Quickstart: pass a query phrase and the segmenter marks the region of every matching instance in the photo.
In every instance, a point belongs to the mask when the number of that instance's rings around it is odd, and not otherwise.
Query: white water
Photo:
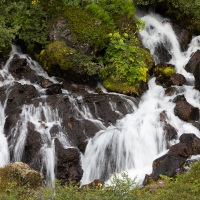
[[[165,96],[165,92],[163,88],[155,84],[155,78],[153,78],[148,82],[149,89],[142,97],[137,110],[133,113],[126,116],[114,126],[110,126],[105,130],[99,132],[95,137],[90,139],[85,153],[82,157],[83,168],[84,172],[82,180],[82,185],[92,181],[97,178],[109,179],[112,174],[116,172],[127,171],[129,176],[133,178],[137,175],[137,181],[141,182],[144,178],[145,174],[150,174],[152,170],[152,161],[160,155],[166,152],[166,143],[163,128],[158,117],[160,113],[165,110],[168,118],[168,123],[172,125],[177,131],[179,136],[184,133],[195,133],[199,138],[200,132],[194,126],[181,120],[173,114],[175,105],[171,100],[176,96]],[[144,46],[150,49],[151,53],[156,63],[158,61],[157,57],[154,53],[154,49],[158,43],[162,43],[169,51],[172,56],[170,63],[175,65],[177,73],[183,74],[189,83],[194,81],[193,76],[185,71],[184,67],[187,63],[192,53],[193,53],[198,49],[200,49],[200,36],[193,38],[186,52],[181,52],[179,44],[175,34],[168,20],[154,14],[149,14],[141,18],[146,22],[146,27],[140,34]],[[177,87],[179,94],[184,94],[188,102],[194,106],[200,108],[200,92],[196,90],[191,86],[184,86],[180,87]],[[172,144],[178,141],[171,141]]]
[[[56,164],[56,155],[54,141],[56,137],[65,149],[70,148],[75,148],[67,136],[67,132],[63,126],[63,119],[59,115],[59,111],[47,104],[46,100],[45,89],[36,83],[32,83],[28,80],[22,79],[17,81],[9,72],[10,62],[15,54],[27,60],[28,64],[37,74],[54,83],[58,83],[55,78],[49,77],[38,63],[34,61],[27,55],[22,54],[14,45],[10,57],[4,66],[0,70],[0,87],[5,88],[6,98],[4,102],[0,103],[0,167],[1,167],[12,162],[21,161],[23,156],[25,146],[28,135],[28,127],[31,122],[37,135],[38,133],[42,141],[42,145],[41,149],[38,149],[41,157],[41,166],[38,167],[42,170],[40,171],[45,171],[47,184],[53,184],[55,178]],[[4,131],[6,117],[4,112],[9,94],[12,90],[9,89],[17,82],[23,85],[33,85],[41,95],[40,97],[41,101],[37,107],[32,104],[24,104],[21,108],[21,112],[17,122],[10,132],[6,134],[9,139],[9,145],[8,143]],[[72,94],[68,91],[63,89],[62,91],[63,95],[62,98],[67,97],[71,104],[71,108],[75,113],[73,117],[80,121],[85,120],[92,122],[97,127],[102,130],[106,128],[102,119],[99,118],[97,108],[96,111],[96,116],[93,116],[88,106],[84,103],[82,95]],[[133,111],[135,107],[134,98],[128,97],[127,99],[125,95],[115,94],[114,95],[120,96],[128,110]],[[56,126],[58,130],[56,135],[51,136],[50,131],[53,126]],[[110,99],[110,105],[113,111],[118,112],[115,103]],[[84,89],[90,93],[95,93],[95,92],[86,88]],[[12,155],[12,160],[10,160],[10,151]]]

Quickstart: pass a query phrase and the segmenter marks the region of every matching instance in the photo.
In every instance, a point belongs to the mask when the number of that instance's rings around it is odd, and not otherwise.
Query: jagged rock
[[[27,134],[26,141],[22,157],[22,162],[29,164],[30,166],[34,164],[34,160],[38,158],[37,157],[41,148],[43,144],[42,139],[40,133],[38,133],[35,129],[34,125],[30,122],[28,122],[27,127]]]
[[[200,66],[200,50],[198,50],[193,54],[192,55],[190,59],[186,65],[185,68],[185,70],[191,73],[194,73],[197,66]]]
[[[189,133],[190,134],[186,133],[188,134],[182,134],[179,139],[180,141],[180,143],[184,143],[191,148],[192,153],[191,154],[191,155],[195,155],[200,154],[200,138],[198,138],[195,134]]]
[[[164,134],[165,132],[165,137],[167,144],[168,149],[169,147],[169,141],[174,140],[172,139],[177,139],[177,132],[176,130],[171,124],[167,123],[167,116],[166,111],[164,111],[160,113],[160,120],[163,126]]]
[[[171,177],[175,175],[176,174],[176,170],[180,168],[184,163],[186,159],[178,156],[171,155],[165,154],[165,155],[153,161],[153,171],[151,175],[151,177],[155,180],[157,180],[160,176],[161,174],[164,175]]]
[[[174,156],[178,156],[184,158],[188,158],[192,153],[192,147],[184,143],[180,142],[180,143],[173,145],[169,148],[169,150],[168,154]]]
[[[153,163],[152,167],[153,169],[151,174],[150,175],[146,175],[144,180],[143,183],[144,185],[149,184],[152,179],[154,180],[158,180],[161,174],[164,175],[168,175],[166,176],[172,177],[181,169],[183,165],[186,161],[189,156],[194,155],[200,154],[200,138],[198,138],[195,134],[189,133],[184,133],[179,137],[180,142],[170,147],[168,153],[154,160]]]
[[[62,88],[64,87],[60,84],[55,84],[51,85],[47,88],[46,93],[48,95],[61,94],[62,92]]]
[[[194,72],[195,82],[195,89],[199,90],[200,92],[200,60],[199,63],[195,68]]]
[[[69,148],[65,149],[60,142],[59,142],[57,138],[55,141],[55,149],[57,161],[57,167],[56,176],[60,181],[61,179],[62,184],[69,184],[70,182],[79,183],[80,179],[81,180],[83,172],[81,165],[80,154],[79,150],[76,148]]]
[[[42,88],[47,88],[53,85],[53,83],[51,81],[47,79],[43,79],[41,82],[41,84],[40,84]]]
[[[192,38],[192,36],[191,32],[190,32],[187,30],[183,28],[182,28],[176,24],[174,23],[172,23],[172,27],[176,35],[178,40],[181,47],[182,52],[183,51],[186,51],[187,47],[190,42]]]
[[[184,96],[185,95],[180,95],[178,96],[172,101],[176,103],[176,105],[174,109],[174,111],[175,115],[179,117],[181,119],[185,121],[189,121],[188,122],[192,120],[193,121],[195,121],[199,119],[199,109],[197,107],[193,107],[192,105],[187,102]]]
[[[23,85],[19,83],[15,83],[10,89],[8,96],[7,105],[5,111],[6,115],[8,115],[8,113],[13,113],[13,111],[25,104],[26,104],[30,103],[32,99],[38,97],[39,95],[38,91],[36,89],[33,85],[27,85],[25,84]]]

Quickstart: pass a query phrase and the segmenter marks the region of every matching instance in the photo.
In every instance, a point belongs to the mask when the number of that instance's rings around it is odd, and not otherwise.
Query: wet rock
[[[191,73],[194,73],[196,68],[196,67],[200,66],[200,50],[197,50],[191,57],[187,64],[186,63],[185,70]]]
[[[182,85],[186,84],[186,80],[184,76],[181,74],[175,73],[177,74],[174,74],[170,75],[170,80],[172,85],[182,86]]]
[[[62,92],[62,88],[64,87],[60,84],[55,84],[51,85],[47,88],[46,93],[48,95],[61,94]]]
[[[165,155],[153,161],[153,171],[151,175],[154,180],[156,180],[161,177],[160,176],[161,174],[169,177],[173,177],[176,173],[177,169],[179,169],[184,163],[186,159],[181,157],[176,156],[167,154],[165,154]]]
[[[75,148],[69,148],[65,149],[60,142],[59,142],[57,138],[55,141],[55,147],[57,162],[57,167],[56,178],[57,178],[62,181],[60,182],[63,184],[69,184],[70,182],[79,183],[82,177],[83,173],[82,166],[81,168],[80,154],[79,150]]]
[[[180,143],[173,145],[169,148],[169,150],[168,154],[171,155],[175,156],[179,156],[183,158],[188,158],[192,153],[192,147],[191,147],[188,145],[184,143],[180,142]]]
[[[200,92],[200,61],[199,63],[196,67],[194,71],[195,85],[195,89],[199,90]]]
[[[53,84],[50,80],[46,79],[42,79],[44,80],[41,80],[41,84],[40,84],[42,88],[47,88],[53,85]]]
[[[192,105],[187,102],[184,96],[185,95],[180,95],[178,96],[172,101],[176,103],[176,105],[174,109],[174,111],[175,115],[179,117],[181,119],[185,121],[189,121],[188,122],[192,120],[193,121],[197,121],[199,118],[199,109],[197,107],[193,107]]]
[[[161,43],[159,43],[156,47],[154,53],[156,56],[156,63],[164,63],[169,62],[172,58],[172,57],[167,48]]]
[[[175,87],[168,87],[170,88],[166,88],[165,92],[165,96],[171,96],[175,95],[177,91]]]
[[[38,133],[35,129],[34,125],[30,122],[28,122],[27,127],[27,136],[25,145],[22,158],[22,162],[29,164],[29,165],[33,164],[34,161],[39,153],[40,150],[43,144],[42,139],[40,133]]]
[[[9,67],[9,71],[15,79],[21,80],[19,79],[24,79],[28,80],[33,83],[39,83],[42,78],[36,74],[37,73],[33,70],[31,68],[28,64],[27,60],[24,58],[20,58],[16,53],[10,63]]]
[[[169,148],[170,144],[169,142],[172,140],[177,139],[177,131],[172,125],[167,122],[167,116],[166,111],[164,111],[160,113],[160,120],[162,124],[165,136],[165,137],[167,144],[167,148]]]
[[[178,40],[181,47],[182,52],[183,51],[186,51],[187,47],[190,42],[192,38],[192,36],[191,32],[190,32],[187,30],[183,28],[182,28],[176,24],[174,23],[172,23],[172,27],[176,35]]]
[[[180,143],[184,143],[185,144],[190,148],[191,148],[191,155],[195,155],[200,154],[200,138],[198,138],[195,134],[189,133],[185,134],[187,133],[185,133],[181,135],[179,139],[180,141]]]

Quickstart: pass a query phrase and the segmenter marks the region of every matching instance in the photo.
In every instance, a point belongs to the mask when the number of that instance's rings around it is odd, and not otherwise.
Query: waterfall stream
[[[86,151],[82,158],[84,173],[82,180],[83,183],[87,183],[97,178],[105,180],[110,178],[110,175],[116,172],[126,171],[133,178],[137,177],[137,181],[141,182],[144,178],[145,173],[150,174],[152,169],[152,161],[160,155],[165,153],[167,149],[167,144],[165,140],[165,135],[159,115],[162,111],[166,111],[168,118],[168,123],[172,125],[177,131],[179,136],[184,133],[193,133],[200,137],[199,130],[190,124],[181,120],[173,114],[175,105],[172,101],[175,96],[165,96],[165,91],[162,86],[156,85],[154,77],[148,82],[149,89],[141,98],[138,108],[131,114],[126,115],[123,119],[118,121],[115,126],[110,126],[105,130],[101,131],[93,138],[91,138],[87,146]],[[170,24],[169,20],[164,19],[158,15],[153,14],[149,14],[140,18],[145,21],[145,29],[140,32],[140,35],[143,45],[150,50],[151,54],[156,64],[160,61],[155,53],[155,48],[158,44],[162,44],[168,51],[172,57],[169,63],[175,65],[177,73],[183,74],[186,78],[188,82],[194,82],[194,76],[185,71],[184,67],[187,63],[192,53],[193,53],[198,49],[200,49],[199,36],[193,38],[186,52],[181,52],[179,43],[175,34]],[[185,86],[176,86],[179,94],[184,94],[188,102],[194,106],[200,108],[200,93],[191,86]],[[170,141],[172,145],[178,141]]]
[[[138,99],[121,94],[109,93],[99,85],[102,91],[101,95],[91,88],[84,87],[83,89],[76,85],[72,85],[73,89],[62,88],[62,94],[51,98],[46,94],[47,88],[43,88],[37,81],[33,82],[25,78],[16,78],[9,71],[13,57],[17,54],[20,58],[25,59],[33,72],[44,79],[54,84],[60,84],[59,80],[53,77],[49,77],[38,63],[34,61],[27,55],[23,54],[13,45],[13,49],[7,62],[0,68],[0,87],[2,91],[2,95],[0,105],[0,167],[13,162],[24,160],[24,154],[28,137],[32,134],[41,142],[41,146],[36,146],[35,154],[28,164],[33,165],[38,164],[37,168],[46,175],[46,179],[49,184],[52,184],[56,176],[57,159],[56,150],[56,141],[59,141],[63,149],[74,148],[84,152],[81,154],[82,166],[84,172],[81,182],[85,184],[99,178],[103,180],[109,179],[112,174],[116,172],[127,171],[130,177],[136,177],[139,182],[143,180],[145,173],[151,173],[152,161],[160,155],[166,152],[168,144],[166,140],[163,125],[160,120],[160,113],[165,111],[167,116],[167,122],[173,126],[177,131],[179,136],[184,133],[193,133],[200,137],[200,131],[191,124],[183,121],[173,114],[175,105],[172,101],[176,95],[169,96],[165,96],[165,89],[161,86],[157,85],[154,77],[148,81],[149,90],[143,95],[138,104]],[[182,86],[176,86],[179,95],[184,94],[188,102],[192,105],[200,109],[200,92],[193,88],[194,79],[193,75],[185,71],[184,67],[194,52],[200,48],[200,36],[194,37],[188,47],[187,51],[181,52],[179,43],[169,21],[155,14],[150,14],[140,17],[146,24],[145,29],[140,32],[141,39],[144,46],[149,49],[156,64],[159,63],[159,59],[155,52],[155,48],[158,43],[162,45],[167,49],[171,56],[169,63],[175,65],[177,73],[182,73],[190,84]],[[18,113],[9,118],[8,114],[8,108],[14,100],[16,96],[11,97],[15,84],[22,86],[34,86],[36,96],[30,101],[27,99],[23,105],[14,105],[13,109],[16,109]],[[106,114],[102,115],[101,111],[106,108],[100,106],[100,101],[91,99],[102,95],[102,99],[107,100],[107,112],[111,112],[116,119],[110,119]],[[79,141],[83,134],[88,143],[85,149],[79,146]],[[12,124],[10,129],[7,128],[7,123],[17,117],[16,124]],[[87,123],[92,126],[91,131],[84,125]],[[177,143],[177,140],[170,140],[170,145]],[[78,94],[73,91],[80,89]],[[65,108],[59,107],[60,105],[67,106]],[[81,127],[76,128],[78,122]],[[18,92],[23,93],[20,88]],[[103,119],[104,115],[108,119]],[[75,129],[74,133],[71,129]]]

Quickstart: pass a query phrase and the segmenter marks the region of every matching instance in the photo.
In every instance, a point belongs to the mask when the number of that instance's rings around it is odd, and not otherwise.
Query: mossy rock
[[[123,94],[136,96],[140,96],[142,92],[141,92],[140,88],[140,84],[139,84],[132,86],[126,85],[122,83],[118,82],[114,82],[108,79],[103,82],[103,86],[108,90],[112,92],[122,93]]]
[[[163,76],[167,77],[171,75],[176,73],[175,67],[174,65],[166,64],[160,64],[156,65],[153,71],[154,71],[154,75],[157,77],[159,77]]]
[[[20,162],[16,162],[16,163],[8,165],[4,167],[0,168],[0,189],[1,193],[6,192],[7,189],[12,185],[16,187],[26,187],[32,190],[36,190],[44,184],[44,179],[43,175],[36,171],[31,169],[27,164]]]
[[[62,36],[62,38],[67,44],[76,49],[80,49],[85,50],[85,46],[89,47],[88,48],[89,53],[92,54],[96,52],[98,52],[105,48],[108,42],[108,34],[113,31],[115,27],[110,25],[109,23],[103,22],[97,18],[95,17],[86,9],[82,7],[73,5],[68,5],[70,6],[65,7],[61,13],[58,13],[54,20],[54,22],[51,21],[49,27],[49,31],[50,33],[54,29],[57,24],[59,20],[66,20],[60,28],[61,34],[65,32],[67,29],[67,34],[64,35],[66,36]],[[84,46],[84,48],[80,47]],[[59,39],[61,38],[56,38]]]
[[[91,77],[97,74],[101,66],[94,62],[93,61],[94,56],[89,56],[70,47],[63,41],[55,41],[47,45],[45,49],[41,51],[39,55],[37,55],[37,59],[48,73],[53,76],[57,76],[76,82],[86,82],[92,79],[91,78]]]

